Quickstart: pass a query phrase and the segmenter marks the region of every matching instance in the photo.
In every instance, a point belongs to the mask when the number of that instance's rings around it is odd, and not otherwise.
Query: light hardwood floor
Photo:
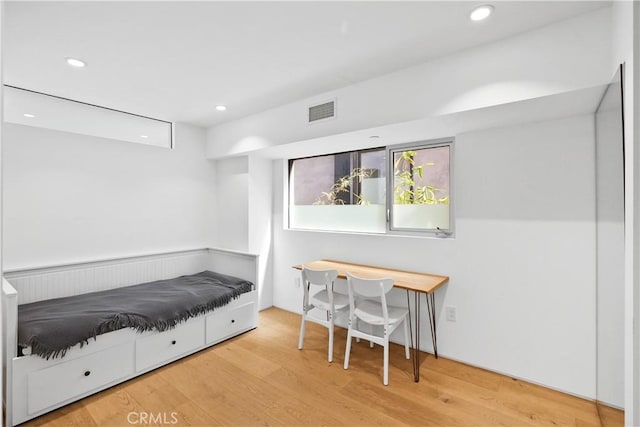
[[[299,315],[273,308],[260,313],[260,328],[31,421],[27,425],[76,426],[179,425],[190,426],[246,426],[269,425],[302,426],[385,426],[402,425],[425,426],[523,426],[548,425],[601,426],[595,403],[459,363],[422,354],[421,381],[414,384],[411,361],[404,359],[402,346],[392,345],[390,355],[389,386],[382,386],[382,347],[370,349],[366,341],[353,345],[349,371],[342,370],[346,332],[340,328],[336,329],[334,361],[331,365],[326,361],[327,331],[323,327],[308,323],[304,351],[297,350]],[[621,411],[607,412],[608,425],[622,425]]]

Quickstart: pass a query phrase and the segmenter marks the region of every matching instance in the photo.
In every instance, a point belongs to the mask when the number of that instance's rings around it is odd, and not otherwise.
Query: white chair
[[[387,306],[386,295],[393,287],[393,279],[388,278],[374,279],[367,279],[359,278],[347,273],[348,291],[350,311],[344,365],[344,369],[348,369],[352,337],[361,338],[380,345],[384,347],[384,359],[383,384],[388,386],[389,344],[389,337],[396,328],[404,323],[405,358],[410,359],[409,344],[409,315],[408,308]],[[373,334],[373,326],[383,326],[382,336]],[[372,325],[370,333],[360,329],[361,323]]]
[[[298,348],[302,350],[305,331],[305,325],[306,321],[311,321],[327,327],[329,331],[328,361],[332,363],[333,357],[334,321],[337,313],[344,312],[346,315],[346,310],[349,305],[348,296],[333,292],[333,285],[339,273],[335,270],[315,270],[302,266],[302,270],[301,274],[304,291],[303,309]],[[326,321],[308,314],[313,308],[325,311]],[[314,291],[311,287],[316,288],[320,287],[320,291]]]

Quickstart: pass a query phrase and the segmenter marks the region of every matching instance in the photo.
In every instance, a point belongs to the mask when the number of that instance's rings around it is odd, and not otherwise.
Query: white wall
[[[215,192],[217,196],[217,210],[218,214],[215,225],[217,238],[215,246],[259,254],[259,284],[260,310],[273,306],[272,262],[272,228],[271,216],[272,190],[271,161],[252,155],[225,159],[215,160],[217,180]]]
[[[215,162],[217,180],[216,184],[217,222],[216,220],[217,238],[216,245],[223,248],[245,251],[249,251],[249,204],[248,159],[245,155],[241,157],[219,160]]]
[[[631,426],[640,426],[640,354],[638,333],[640,313],[638,300],[640,296],[638,281],[640,273],[638,269],[640,248],[638,242],[639,216],[638,195],[638,175],[639,169],[636,128],[638,119],[635,110],[637,106],[638,88],[637,77],[638,71],[638,54],[634,55],[634,49],[638,49],[640,34],[638,15],[640,7],[637,2],[625,1],[615,1],[613,5],[612,17],[613,21],[612,30],[612,65],[625,63],[626,76],[624,82],[625,96],[624,100],[625,164],[625,292],[624,322],[625,336],[624,343],[625,377],[625,424]]]
[[[274,305],[299,313],[302,297],[300,288],[295,288],[293,279],[298,275],[290,266],[316,259],[327,258],[449,275],[450,283],[436,295],[439,352],[444,356],[589,398],[595,398],[595,188],[593,115],[587,115],[546,122],[458,134],[455,143],[455,203],[456,239],[446,239],[329,233],[283,230],[283,161],[274,161]],[[447,322],[442,314],[448,305],[457,307],[457,323]],[[421,343],[424,350],[431,351],[430,333],[423,323]],[[395,304],[406,304],[406,294],[396,291]]]
[[[629,424],[640,425],[640,255],[640,203],[640,148],[640,97],[640,3],[634,1],[633,20],[633,69],[629,75],[632,89],[633,101],[631,106],[627,107],[627,113],[631,118],[631,129],[629,133],[629,139],[634,146],[632,163],[634,182],[632,190],[632,216],[633,226],[627,231],[629,239],[633,241],[633,252],[625,258],[631,265],[624,271],[632,271],[632,277],[625,283],[631,291],[633,306],[632,324],[629,333],[626,332],[626,337],[632,341],[632,351],[625,354],[625,360],[631,358],[632,372],[629,380],[631,392],[629,398],[625,392],[625,401],[629,408],[625,415],[625,423]]]
[[[507,39],[431,61],[423,64],[270,110],[208,129],[207,156],[211,158],[236,155],[277,145],[379,126],[532,98],[608,83],[611,76],[611,11],[609,7]],[[325,100],[337,98],[337,119],[310,125],[306,122],[307,106]]]
[[[215,192],[215,174],[213,162],[204,158],[204,130],[184,125],[176,126],[176,146],[174,150],[5,123],[3,151],[3,255],[5,269],[52,264],[207,246],[216,238],[213,229],[217,212],[213,209]]]
[[[633,241],[633,252],[625,258],[631,265],[625,268],[626,272],[632,271],[632,276],[626,283],[626,289],[630,289],[633,303],[632,327],[625,330],[626,338],[632,340],[632,352],[625,352],[625,361],[630,358],[632,367],[630,378],[626,381],[631,385],[625,387],[627,392],[631,388],[631,393],[625,393],[625,404],[632,409],[628,409],[625,415],[625,423],[631,425],[640,425],[640,255],[640,202],[640,148],[640,96],[640,6],[639,2],[634,2],[633,19],[633,31],[632,38],[634,46],[633,51],[633,69],[629,76],[631,81],[633,100],[632,105],[627,108],[627,113],[631,118],[631,130],[628,137],[634,147],[632,163],[634,181],[632,191],[632,216],[633,226],[627,231],[629,239]]]
[[[596,114],[596,167],[597,265],[597,397],[598,401],[620,408],[624,408],[624,231],[624,193],[622,115],[622,108],[620,96],[620,80],[610,86]]]
[[[640,426],[640,255],[640,148],[640,84],[640,3],[633,2],[633,30],[631,35],[633,56],[633,68],[628,71],[627,86],[632,91],[626,90],[630,100],[625,104],[627,121],[630,128],[627,132],[628,144],[633,146],[630,155],[633,182],[630,189],[630,208],[629,217],[632,225],[626,229],[629,247],[632,247],[631,253],[627,255],[625,272],[629,273],[626,278],[626,297],[631,300],[632,310],[631,319],[633,323],[627,322],[625,331],[626,339],[631,341],[631,351],[625,353],[625,366],[630,368],[627,377],[625,400],[626,404],[625,423],[631,425]],[[630,315],[624,314],[627,319]]]
[[[2,53],[3,39],[2,30],[4,27],[4,2],[0,2],[0,83],[4,82],[2,75],[3,66],[2,61]],[[2,120],[0,120],[0,213],[2,210],[2,170],[2,156],[3,136],[4,132]],[[4,104],[3,93],[4,86],[0,84],[0,117],[2,117]],[[2,320],[4,317],[2,310],[3,305],[0,300],[0,331],[3,330]],[[3,261],[2,254],[2,245],[0,245],[0,272],[3,271],[2,266]],[[3,228],[1,214],[0,217],[0,241],[2,241]],[[4,387],[0,387],[0,401],[4,401]],[[4,355],[3,344],[4,340],[0,340],[0,354]],[[4,384],[2,369],[0,371],[0,384]]]
[[[273,284],[272,277],[273,273],[272,250],[272,219],[270,214],[272,210],[272,161],[253,155],[248,158],[250,172],[249,179],[248,204],[249,225],[248,230],[248,244],[250,252],[259,254],[260,273],[260,308],[264,309],[273,306]]]

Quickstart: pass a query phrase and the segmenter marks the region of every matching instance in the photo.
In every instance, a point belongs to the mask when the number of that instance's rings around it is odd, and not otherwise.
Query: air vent
[[[335,101],[331,101],[325,103],[309,107],[308,112],[308,119],[310,123],[335,117]]]

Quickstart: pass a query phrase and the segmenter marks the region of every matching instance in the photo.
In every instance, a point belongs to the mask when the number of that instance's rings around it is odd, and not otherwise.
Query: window
[[[289,224],[291,228],[383,233],[386,229],[386,153],[384,148],[342,153],[299,159],[289,160]]]
[[[289,160],[289,227],[296,229],[382,233],[390,232],[403,233],[450,233],[452,229],[451,222],[451,188],[450,177],[452,140],[447,140],[356,151]]]
[[[423,146],[406,146],[389,150],[392,161],[393,175],[391,182],[393,192],[390,196],[390,230],[446,232],[451,231],[450,220],[450,160],[451,142],[443,144],[434,144]]]

